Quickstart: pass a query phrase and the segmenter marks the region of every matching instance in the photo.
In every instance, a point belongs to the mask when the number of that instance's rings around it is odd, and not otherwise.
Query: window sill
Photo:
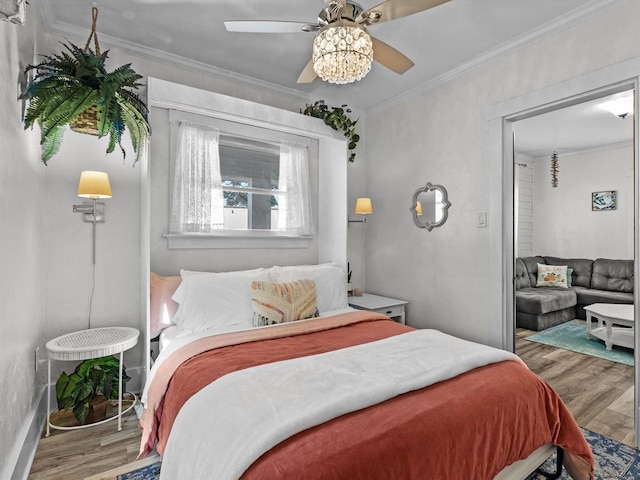
[[[200,234],[202,233],[184,234],[166,234],[162,235],[167,239],[167,245],[169,249],[237,249],[242,248],[253,249],[276,248],[280,249],[293,248],[308,248],[313,237],[311,236],[297,236],[280,234],[275,232],[227,232],[212,233]]]

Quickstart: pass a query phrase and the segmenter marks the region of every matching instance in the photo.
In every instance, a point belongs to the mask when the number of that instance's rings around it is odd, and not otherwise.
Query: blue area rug
[[[590,339],[586,338],[586,321],[576,319],[547,329],[525,338],[527,340],[569,350],[588,355],[597,357],[631,366],[633,366],[634,362],[633,351],[622,347],[613,346],[612,351],[607,351],[603,341],[594,337]]]
[[[595,464],[595,480],[636,480],[640,478],[640,452],[633,448],[604,436],[588,430],[582,429],[584,436],[591,447],[594,454]],[[544,465],[543,463],[543,469],[548,472],[555,472],[555,453]],[[527,480],[537,480],[544,479],[543,475],[536,474],[528,476]],[[559,480],[572,480],[564,470]]]
[[[139,469],[128,472],[117,476],[117,480],[155,480],[159,479],[161,463],[158,462],[151,465],[146,466]]]

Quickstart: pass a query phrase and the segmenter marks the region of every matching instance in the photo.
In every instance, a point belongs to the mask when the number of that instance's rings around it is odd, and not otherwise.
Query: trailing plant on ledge
[[[309,105],[301,112],[305,115],[323,119],[324,123],[335,130],[342,130],[345,136],[348,140],[348,147],[351,152],[348,161],[354,163],[356,155],[354,151],[360,138],[355,130],[355,126],[358,120],[352,121],[347,114],[352,112],[345,104],[340,107],[331,107],[326,105],[324,100],[319,100],[314,103]]]

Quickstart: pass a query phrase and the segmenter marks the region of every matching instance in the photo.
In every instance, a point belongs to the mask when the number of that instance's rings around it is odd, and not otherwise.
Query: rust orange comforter
[[[507,361],[478,368],[453,378],[338,418],[295,435],[263,455],[242,475],[245,480],[272,479],[453,479],[491,479],[506,466],[528,455],[539,446],[551,442],[566,450],[566,468],[575,480],[593,479],[593,455],[579,428],[558,395],[542,380],[520,363]],[[367,316],[360,312],[358,322],[324,330],[225,346],[204,352],[184,362],[173,374],[160,408],[156,412],[158,423],[158,451],[162,454],[177,413],[191,396],[222,375],[251,366],[315,354],[369,342],[406,332],[412,329],[374,314]]]

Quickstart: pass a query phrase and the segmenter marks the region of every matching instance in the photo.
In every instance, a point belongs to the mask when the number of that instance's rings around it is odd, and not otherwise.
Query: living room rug
[[[595,464],[595,480],[637,480],[640,476],[640,452],[632,447],[608,438],[599,434],[583,428],[582,431],[594,454]],[[555,464],[556,456],[555,453],[541,466],[545,471],[550,472],[555,471]],[[540,480],[545,478],[541,475],[537,474],[532,474],[525,480]],[[564,468],[559,480],[571,480]]]
[[[594,337],[590,339],[586,339],[586,321],[577,319],[546,329],[525,338],[527,340],[569,350],[588,355],[597,357],[631,366],[634,366],[634,358],[632,350],[626,349],[622,347],[613,346],[611,351],[607,351],[603,341]]]

